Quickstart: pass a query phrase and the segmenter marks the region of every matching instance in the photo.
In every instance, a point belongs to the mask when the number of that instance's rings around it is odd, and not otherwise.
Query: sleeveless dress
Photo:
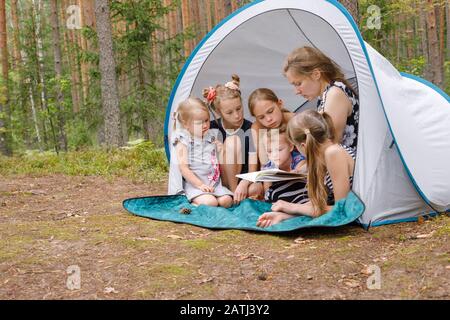
[[[255,152],[255,150],[251,133],[252,122],[244,118],[244,121],[240,129],[234,134],[239,136],[241,140],[243,148],[242,153],[244,157],[242,163],[241,174],[248,173],[249,169],[249,152]],[[210,122],[210,129],[214,129],[219,130],[220,134],[218,136],[219,142],[220,140],[223,144],[227,138],[231,135],[225,130],[223,126],[222,119],[219,118],[216,123],[215,119]]]
[[[271,191],[271,193],[266,193],[265,200],[270,202],[274,202],[278,200],[284,200],[293,203],[298,203],[302,204],[307,202],[310,200],[308,194],[306,183],[305,181],[290,181],[288,182],[279,183],[280,185],[276,187],[275,192]],[[328,171],[324,179],[324,183],[327,189],[328,196],[327,199],[327,205],[334,205],[334,190],[331,178]],[[340,144],[340,145],[355,161],[356,157],[356,153],[354,149],[350,147]],[[349,179],[351,189],[353,181],[353,176],[350,176]],[[268,191],[271,189],[269,187]],[[273,188],[274,184],[271,188]]]
[[[351,102],[352,104],[352,113],[347,119],[346,125],[341,143],[344,145],[353,148],[356,152],[358,136],[359,116],[359,102],[358,98],[352,90],[343,83],[338,81],[334,81],[326,87],[322,95],[319,99],[317,105],[317,112],[326,112],[325,108],[325,104],[329,90],[333,87],[336,87],[342,90]]]
[[[188,162],[190,170],[206,185],[214,186],[214,192],[211,193],[202,191],[183,178],[183,187],[185,194],[189,201],[203,194],[211,194],[217,197],[228,195],[233,196],[233,194],[230,190],[223,186],[221,181],[217,150],[215,142],[215,137],[211,131],[208,131],[203,138],[199,138],[193,137],[187,130],[176,130],[173,135],[173,145],[175,146],[179,143],[183,144],[187,147],[188,153]]]

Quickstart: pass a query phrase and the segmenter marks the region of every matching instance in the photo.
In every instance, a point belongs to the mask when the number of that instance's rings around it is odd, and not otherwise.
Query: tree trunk
[[[450,4],[447,0],[446,5],[446,28],[447,32],[446,49],[447,53],[446,54],[447,60],[450,60]],[[448,81],[450,81],[449,79]]]
[[[340,3],[346,7],[346,8],[352,16],[356,23],[359,24],[359,10],[358,1],[356,0],[339,0]]]
[[[438,11],[439,21],[439,34],[440,46],[439,44],[440,50],[440,60],[443,71],[444,72],[445,49],[445,7],[444,3],[440,1],[437,7],[438,8],[437,13]]]
[[[217,25],[223,18],[223,13],[224,7],[223,0],[214,0],[214,11],[215,15],[214,24]]]
[[[56,103],[58,123],[58,127],[59,131],[58,138],[59,148],[67,152],[67,140],[64,127],[65,125],[65,117],[63,107],[63,102],[64,98],[61,86],[62,72],[61,52],[60,39],[60,32],[58,14],[58,7],[57,0],[50,0],[51,9],[51,13],[50,17],[52,26],[53,50],[54,54],[54,66],[56,78],[56,84],[55,89],[57,97],[56,98]]]
[[[18,13],[17,4],[18,0],[11,0],[11,15],[13,27],[13,53],[14,55],[13,66],[20,66],[22,63],[21,50],[19,34],[20,27],[19,29]]]
[[[36,111],[35,102],[33,92],[32,84],[30,81],[29,86],[29,95],[32,113],[32,117],[34,125],[39,149],[41,153],[43,150],[42,145],[42,141],[40,133],[38,121]]]
[[[84,103],[86,103],[89,96],[89,73],[88,71],[89,67],[87,62],[83,58],[80,62],[81,70],[81,80],[83,95]],[[85,17],[86,3],[88,2],[85,0],[78,0],[78,5],[80,8],[80,19],[82,28],[86,26]],[[88,47],[86,39],[80,29],[78,32],[79,39],[79,46],[81,49],[82,53],[86,53]]]
[[[429,48],[430,66],[431,76],[430,80],[437,85],[440,86],[442,85],[443,79],[441,64],[439,48],[439,43],[436,22],[436,18],[433,0],[427,0],[428,5],[427,12],[427,27],[429,44]]]
[[[427,21],[426,11],[424,7],[424,3],[420,1],[417,4],[419,8],[419,14],[420,34],[422,55],[424,56],[425,62],[424,70],[423,74],[424,78],[428,79],[430,78],[429,73],[429,51],[428,47],[427,28],[426,19]]]
[[[212,12],[211,4],[211,0],[205,0],[206,20],[207,18],[207,32],[208,32],[212,29],[213,25]]]
[[[77,114],[80,110],[80,99],[77,87],[78,80],[77,79],[77,75],[74,62],[75,60],[73,53],[73,50],[71,40],[71,31],[66,28],[62,28],[64,29],[63,37],[64,35],[64,55],[66,62],[69,67],[71,78],[71,86],[72,108],[72,112]],[[62,0],[60,13],[61,17],[61,21],[66,21],[67,17],[66,16],[67,0]]]
[[[0,93],[0,153],[7,156],[11,156],[12,152],[9,141],[9,127],[5,115],[9,115],[9,107],[8,84],[8,54],[7,39],[6,16],[5,0],[0,0],[0,50],[2,70],[2,79],[0,85],[1,92]]]
[[[195,1],[191,1],[190,5],[192,14],[191,13],[192,25],[193,25],[196,37],[195,36],[195,41],[192,45],[192,49],[194,49],[196,45],[196,44],[200,42],[202,38],[201,29],[199,8],[199,4],[198,0],[193,0]]]
[[[104,126],[105,142],[108,147],[119,146],[123,143],[121,135],[120,115],[119,100],[117,88],[116,71],[116,66],[113,49],[109,6],[107,0],[95,0],[95,13],[97,28],[98,42],[100,55],[99,62],[101,77],[101,91],[104,121]]]
[[[233,12],[237,10],[238,9],[238,5],[237,0],[231,0],[231,11]]]
[[[182,12],[182,19],[183,31],[190,27],[191,23],[190,13],[189,6],[189,1],[187,0],[182,0],[182,4],[181,8]],[[189,56],[191,52],[191,41],[189,40],[185,40],[184,43],[184,53],[185,57]]]

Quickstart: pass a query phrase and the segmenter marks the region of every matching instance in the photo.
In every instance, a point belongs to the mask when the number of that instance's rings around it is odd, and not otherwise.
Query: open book
[[[235,177],[253,182],[273,182],[293,180],[302,180],[306,181],[306,175],[303,173],[289,172],[278,169],[269,169],[265,170],[243,174],[239,174]]]

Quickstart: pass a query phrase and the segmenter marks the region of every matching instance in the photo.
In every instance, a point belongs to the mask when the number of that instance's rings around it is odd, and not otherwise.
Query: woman
[[[289,54],[286,60],[284,68],[284,73],[290,83],[295,87],[296,93],[311,101],[318,97],[317,111],[329,114],[333,122],[336,132],[334,142],[339,143],[352,148],[356,151],[359,119],[359,101],[356,93],[346,79],[339,66],[333,61],[319,50],[311,47],[302,47],[295,50]]]

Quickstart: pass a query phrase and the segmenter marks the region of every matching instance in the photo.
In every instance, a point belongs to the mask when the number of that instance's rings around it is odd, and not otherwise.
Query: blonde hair
[[[331,117],[326,113],[320,113],[314,110],[307,110],[300,113],[291,119],[287,126],[287,134],[288,138],[293,144],[298,145],[302,143],[306,143],[306,158],[308,170],[307,183],[308,194],[314,209],[315,214],[320,215],[326,210],[328,194],[324,181],[327,170],[323,156],[320,152],[320,146],[329,139],[333,142],[335,134],[334,127]]]
[[[216,85],[214,88],[210,87],[203,89],[203,96],[206,100],[210,93],[211,89],[215,90],[215,98],[212,100],[207,102],[211,108],[215,111],[220,111],[220,105],[223,100],[229,100],[233,99],[238,98],[242,101],[241,93],[240,89],[240,78],[237,74],[232,74],[232,79],[229,83],[234,84],[238,89],[231,88],[225,84],[224,85],[220,84]]]
[[[353,91],[356,96],[357,94],[345,77],[340,67],[331,59],[319,50],[315,48],[307,46],[299,48],[292,51],[286,58],[283,70],[285,75],[289,70],[293,70],[296,74],[310,76],[314,70],[318,69],[325,81],[329,82],[336,81],[342,82]]]
[[[176,129],[176,120],[178,120],[183,126],[192,119],[192,114],[196,111],[203,111],[209,115],[209,109],[204,101],[196,97],[189,97],[178,105],[177,111],[175,112],[174,129]]]

